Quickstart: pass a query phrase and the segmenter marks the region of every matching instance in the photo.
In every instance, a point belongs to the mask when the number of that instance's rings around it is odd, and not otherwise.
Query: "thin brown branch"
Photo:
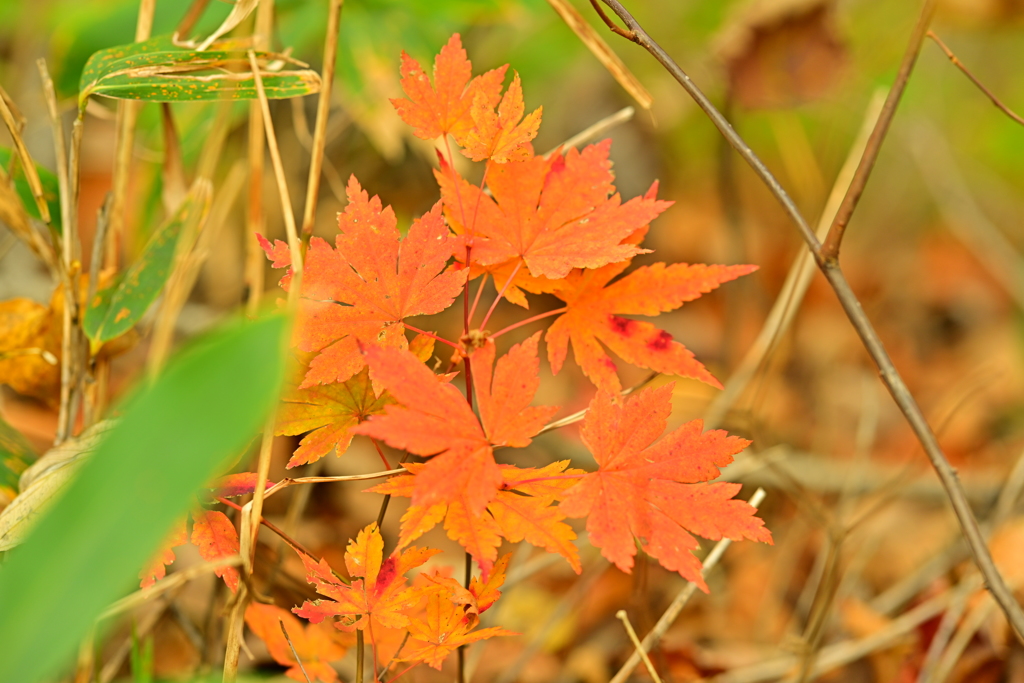
[[[929,30],[926,36],[932,39],[945,54],[952,64],[958,68],[983,94],[987,96],[994,105],[1010,118],[1019,124],[1024,125],[1024,119],[1007,106],[970,71],[957,57],[951,50],[933,31]]]
[[[311,235],[315,218],[325,151],[327,126],[330,110],[332,89],[337,56],[337,51],[341,14],[344,0],[330,0],[323,56],[323,68],[321,90],[319,96],[313,137],[312,154],[307,184],[301,234],[306,237]]]
[[[976,564],[985,578],[987,587],[1006,615],[1019,637],[1024,638],[1024,613],[994,563],[956,472],[950,464],[916,401],[898,372],[874,328],[836,261],[825,259],[817,237],[789,195],[756,154],[684,71],[650,36],[618,0],[601,0],[611,8],[635,35],[635,41],[653,55],[689,94],[765,184],[796,225],[866,349],[876,364],[883,382],[916,435],[945,489]]]
[[[295,648],[285,627],[283,620],[279,619],[279,623],[281,630],[302,673],[307,683],[312,683],[302,663],[302,661]]]
[[[850,219],[860,200],[913,69],[919,54],[935,8],[936,0],[924,0],[921,10],[902,60],[894,83],[889,92],[887,98],[849,188],[822,245],[822,254],[825,260],[832,261],[838,260],[841,243]]]

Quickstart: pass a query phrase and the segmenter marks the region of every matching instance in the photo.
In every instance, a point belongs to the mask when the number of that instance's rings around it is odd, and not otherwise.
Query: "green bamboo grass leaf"
[[[62,228],[58,182],[55,175],[40,165],[36,164],[36,170],[41,182],[44,198],[49,209],[51,220],[50,224],[59,234]],[[24,173],[18,165],[11,174],[16,191],[28,215],[35,219],[42,220],[31,189]],[[12,170],[11,160],[14,154],[13,150],[7,147],[0,146],[0,166],[9,171]]]
[[[258,98],[255,78],[250,69],[245,43],[241,41],[220,41],[213,44],[212,49],[201,51],[180,46],[165,36],[136,43],[101,50],[93,54],[86,63],[80,81],[79,107],[84,108],[89,95],[100,95],[115,98],[162,102],[216,100],[241,100]],[[321,84],[319,74],[307,68],[283,70],[286,65],[301,67],[307,66],[280,53],[256,52],[266,95],[271,99],[298,97],[318,92]]]
[[[235,324],[203,339],[170,364],[163,376],[122,405],[121,418],[53,507],[21,546],[9,552],[0,569],[0,681],[26,683],[55,680],[72,659],[76,648],[105,607],[135,587],[139,570],[156,551],[170,527],[187,512],[198,489],[223,470],[260,429],[278,393],[283,375],[282,349],[287,333],[286,319],[276,315],[255,322]]]
[[[207,181],[197,180],[170,219],[157,229],[136,262],[111,285],[97,292],[86,309],[82,328],[93,343],[98,344],[115,338],[131,329],[142,317],[159,294],[170,274],[180,236],[187,226],[204,220],[211,205],[211,187]]]
[[[0,418],[0,507],[9,504],[17,494],[19,487],[19,479],[22,473],[37,457],[31,446],[20,432]]]

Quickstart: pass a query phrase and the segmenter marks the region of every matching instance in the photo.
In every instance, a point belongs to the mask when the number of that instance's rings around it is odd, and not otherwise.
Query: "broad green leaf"
[[[62,227],[58,181],[55,175],[40,165],[36,164],[36,170],[42,185],[44,197],[50,213],[52,227],[59,233]],[[19,164],[18,168],[11,175],[18,195],[28,215],[36,219],[42,220],[31,189]],[[4,169],[11,170],[11,160],[14,153],[10,148],[0,146],[0,164]]]
[[[36,458],[36,454],[25,438],[15,429],[0,418],[0,506],[8,505],[18,492],[20,475]]]
[[[131,329],[141,318],[160,293],[170,274],[179,238],[186,226],[203,221],[210,207],[212,191],[208,182],[196,181],[177,210],[166,223],[156,230],[135,263],[111,285],[97,292],[86,308],[83,324],[84,331],[94,343],[101,343],[117,337]]]
[[[237,41],[225,41],[213,44],[214,49],[201,51],[180,47],[165,36],[102,50],[90,56],[81,76],[79,102],[82,108],[90,95],[101,95],[114,98],[163,102],[236,99],[255,99],[257,95],[256,83],[244,45]],[[306,68],[282,71],[283,64],[307,66],[278,53],[256,52],[266,96],[271,99],[298,97],[319,92],[320,78],[316,72]]]
[[[273,404],[283,377],[282,349],[287,331],[284,317],[273,316],[251,323],[236,324],[205,338],[178,357],[155,383],[136,394],[121,409],[121,420],[81,469],[77,477],[23,545],[11,551],[0,568],[0,681],[31,683],[53,679],[68,665],[80,641],[106,606],[133,588],[139,568],[153,555],[174,521],[186,513],[198,488],[218,474],[259,430]]]

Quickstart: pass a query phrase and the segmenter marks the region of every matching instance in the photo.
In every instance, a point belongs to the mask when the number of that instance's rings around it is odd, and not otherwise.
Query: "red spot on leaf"
[[[660,330],[657,336],[649,341],[647,347],[653,351],[663,351],[667,349],[673,340],[673,336],[669,333],[663,330]]]
[[[632,329],[635,325],[635,321],[615,315],[610,315],[609,320],[610,326],[612,330],[624,336],[630,336],[632,333]]]

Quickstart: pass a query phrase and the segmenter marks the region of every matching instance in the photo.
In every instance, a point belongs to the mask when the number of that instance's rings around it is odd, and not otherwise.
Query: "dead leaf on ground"
[[[731,90],[737,102],[745,108],[782,108],[794,106],[823,97],[838,83],[848,60],[846,48],[838,33],[832,0],[755,0],[742,8],[727,25],[715,42],[714,50],[726,67]]]

